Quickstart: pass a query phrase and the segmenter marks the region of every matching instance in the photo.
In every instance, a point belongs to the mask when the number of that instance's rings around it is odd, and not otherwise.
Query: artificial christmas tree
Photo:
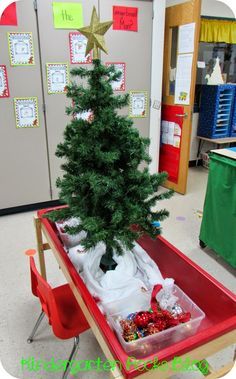
[[[87,249],[94,248],[100,241],[106,245],[106,252],[102,259],[102,264],[111,269],[113,252],[121,255],[125,249],[132,249],[134,240],[138,238],[142,232],[154,237],[161,231],[152,223],[161,220],[168,216],[167,210],[153,211],[153,207],[157,201],[168,198],[172,195],[172,191],[167,191],[161,194],[156,194],[157,189],[166,179],[166,173],[150,175],[147,167],[139,169],[141,162],[150,163],[150,158],[147,152],[149,140],[140,136],[131,119],[118,114],[117,110],[127,105],[129,100],[129,95],[114,95],[111,84],[120,78],[121,73],[115,71],[114,66],[108,67],[102,64],[98,56],[98,48],[105,50],[103,35],[112,23],[100,23],[94,8],[90,26],[79,30],[88,37],[87,53],[93,47],[95,56],[92,69],[78,68],[71,70],[71,76],[87,79],[87,86],[72,82],[67,88],[67,97],[72,100],[72,106],[67,108],[67,114],[73,116],[88,112],[93,115],[88,120],[74,117],[64,131],[64,142],[57,146],[56,156],[66,159],[62,166],[64,173],[63,178],[57,179],[57,185],[60,190],[60,200],[69,206],[62,209],[51,212],[46,216],[54,221],[63,220],[73,217],[79,218],[80,223],[73,227],[66,227],[66,231],[73,235],[83,230],[88,234],[80,243]],[[140,228],[135,230],[130,227],[135,224]]]

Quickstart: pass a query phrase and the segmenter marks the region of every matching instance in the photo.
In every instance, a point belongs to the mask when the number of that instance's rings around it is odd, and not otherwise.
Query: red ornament
[[[134,323],[138,326],[136,327],[145,328],[147,326],[150,321],[151,317],[151,314],[149,312],[145,311],[140,311],[142,312],[138,312],[134,319]]]
[[[154,323],[156,322],[161,318],[163,318],[163,314],[162,311],[156,311],[152,313],[150,317],[150,321]]]
[[[167,326],[167,322],[163,319],[160,318],[160,319],[156,321],[154,325],[155,325],[156,328],[160,331],[164,330]]]
[[[166,310],[162,310],[162,315],[167,319],[172,319],[173,317],[170,312]]]

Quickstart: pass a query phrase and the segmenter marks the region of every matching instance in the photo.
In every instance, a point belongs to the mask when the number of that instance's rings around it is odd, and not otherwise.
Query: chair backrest
[[[49,321],[50,325],[51,324],[54,318],[58,319],[56,302],[55,301],[51,286],[48,283],[40,274],[37,269],[35,263],[34,259],[31,255],[30,260],[31,284],[32,292],[35,296],[39,298],[42,308],[42,309],[48,317]]]
[[[41,276],[36,267],[34,259],[31,255],[30,258],[31,284],[33,294],[38,297],[42,306],[42,309],[48,317],[49,323],[52,327],[53,332],[58,338],[65,339],[71,338],[81,333],[89,328],[87,321],[75,299],[72,292],[69,288],[69,285],[63,285],[52,289],[46,280]]]

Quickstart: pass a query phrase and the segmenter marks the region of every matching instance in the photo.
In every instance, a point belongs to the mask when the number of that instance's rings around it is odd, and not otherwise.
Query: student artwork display
[[[0,65],[0,98],[5,98],[10,96],[9,91],[7,75],[6,66],[4,65]]]
[[[132,31],[137,32],[138,30],[138,8],[134,7],[113,6],[113,30],[119,30]]]
[[[83,27],[83,5],[80,3],[53,2],[52,4],[53,8],[54,26],[54,28],[59,29],[77,29]]]
[[[125,91],[125,87],[126,71],[126,64],[121,62],[108,62],[107,61],[106,66],[109,66],[114,65],[116,70],[116,71],[120,71],[122,74],[119,80],[118,81],[114,81],[111,83],[113,91]]]
[[[26,98],[14,98],[14,103],[16,122],[16,128],[28,128],[39,127],[38,108],[38,102],[37,97],[30,97]]]
[[[147,117],[148,111],[148,92],[146,91],[130,91],[129,116],[133,118],[142,118]]]
[[[167,144],[173,146],[177,148],[180,148],[181,136],[182,131],[180,125],[174,122],[162,120],[161,125],[161,141],[163,144]]]
[[[8,33],[8,43],[9,47],[10,61],[12,66],[25,65],[35,65],[34,58],[33,44],[32,33],[30,32],[22,33],[18,33],[10,32],[12,33]]]
[[[47,65],[46,63],[47,78],[48,92],[49,94],[66,93],[66,87],[68,83],[69,76],[68,69],[68,64],[66,63],[48,63]]]
[[[3,12],[1,17],[0,18],[0,25],[6,25],[17,26],[17,20],[16,7],[16,3],[11,3],[13,4],[8,5],[6,9]],[[8,3],[10,3],[9,0]]]
[[[87,42],[87,38],[79,32],[73,32],[69,33],[70,56],[70,63],[73,64],[87,64],[92,63],[92,55],[91,51],[86,57],[85,55]]]

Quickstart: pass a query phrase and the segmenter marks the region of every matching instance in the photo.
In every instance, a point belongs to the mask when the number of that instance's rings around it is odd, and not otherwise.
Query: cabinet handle
[[[185,114],[176,114],[177,117],[186,118],[188,117],[188,113],[183,113]]]

